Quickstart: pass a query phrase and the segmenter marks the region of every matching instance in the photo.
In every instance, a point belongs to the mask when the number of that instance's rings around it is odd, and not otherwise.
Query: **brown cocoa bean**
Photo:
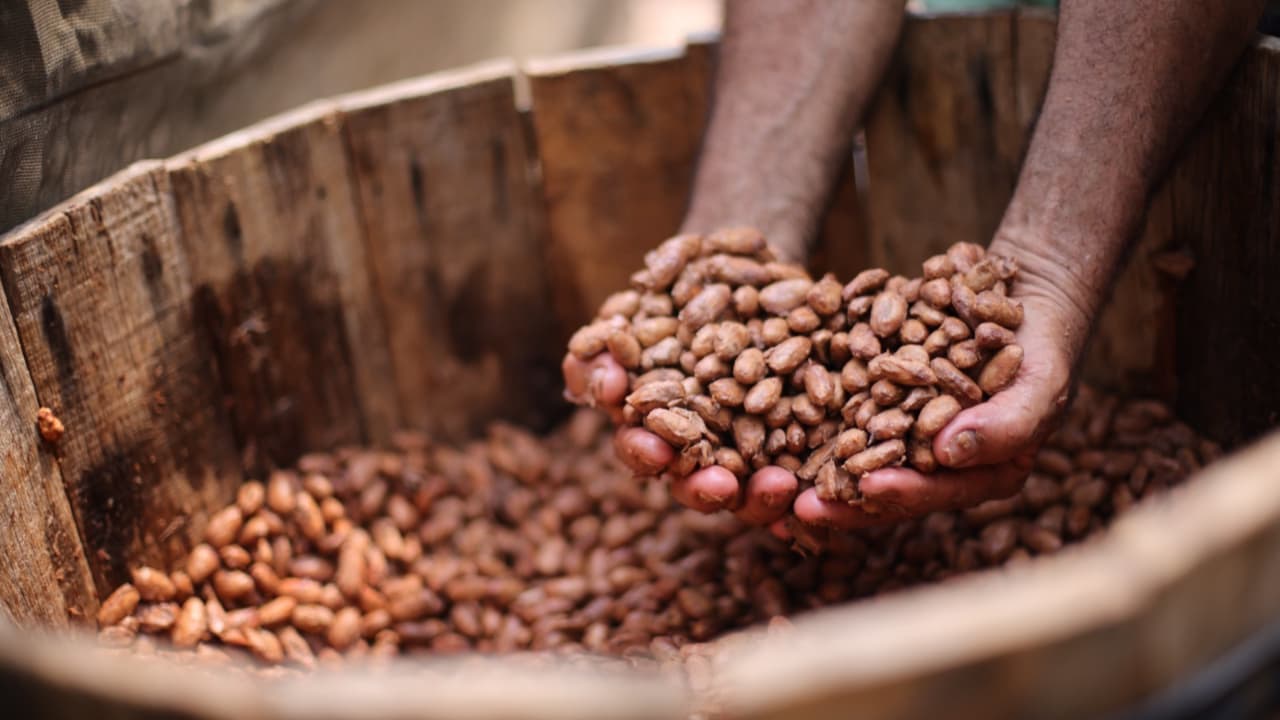
[[[977,326],[974,332],[974,338],[979,348],[986,350],[997,350],[1016,342],[1016,336],[1012,331],[993,322],[983,322]]]
[[[867,323],[859,323],[849,330],[849,348],[853,357],[867,362],[881,354],[881,344],[879,339]]]
[[[632,327],[632,333],[644,348],[649,348],[666,339],[675,336],[680,323],[675,317],[651,317],[646,319],[635,322]],[[609,336],[605,335],[605,343]]]
[[[967,370],[975,367],[982,362],[982,356],[975,340],[971,339],[953,344],[949,349],[947,356],[953,365],[962,370]]]
[[[903,400],[898,404],[901,409],[909,413],[915,413],[920,410],[939,394],[933,387],[917,387],[911,389]]]
[[[847,302],[852,299],[879,290],[890,279],[890,273],[884,269],[874,268],[859,272],[842,290],[842,299]]]
[[[922,343],[928,338],[929,331],[923,322],[914,318],[910,318],[905,320],[899,332],[899,337],[901,342],[911,344],[918,344]]]
[[[1021,303],[1017,301],[988,290],[980,293],[976,296],[972,308],[973,318],[980,322],[993,322],[1008,329],[1015,330],[1023,324],[1024,312]]]
[[[131,570],[132,584],[142,599],[149,601],[167,601],[173,599],[176,594],[176,589],[168,575],[153,568],[144,566]],[[238,508],[232,507],[238,513]]]
[[[741,404],[745,411],[754,414],[763,414],[769,411],[780,399],[783,387],[781,379],[776,377],[769,377],[759,382],[746,392],[745,397]],[[825,376],[825,373],[814,373],[819,374]]]
[[[708,258],[706,268],[708,278],[719,283],[725,283],[735,286],[763,286],[771,281],[770,272],[763,264],[747,257],[727,255],[713,255]]]
[[[915,437],[908,443],[906,463],[918,471],[924,473],[931,473],[937,470],[938,464],[932,450],[930,441]]]
[[[952,260],[947,254],[940,254],[931,257],[925,260],[922,266],[923,275],[926,280],[942,278],[948,279],[955,273],[956,269]]]
[[[794,333],[799,334],[808,334],[813,332],[821,326],[821,319],[807,304],[794,309],[787,314],[786,318],[789,330]]]
[[[866,429],[870,436],[872,442],[877,442],[904,437],[911,427],[914,421],[912,417],[900,409],[895,407],[880,412],[868,421]]]
[[[735,227],[715,231],[704,238],[702,243],[704,251],[713,252],[729,253],[735,255],[754,255],[765,249],[766,243],[764,236],[755,228],[745,227]]]
[[[869,376],[873,379],[888,379],[896,384],[914,387],[932,385],[938,381],[936,374],[925,361],[909,360],[892,355],[879,355],[871,360],[867,366]]]
[[[790,331],[785,318],[774,317],[766,319],[763,323],[761,332],[764,345],[772,347],[781,343],[790,337]]]
[[[770,370],[780,375],[785,375],[794,372],[809,356],[812,346],[810,339],[805,337],[792,337],[764,352],[764,358]]]
[[[113,591],[100,605],[96,618],[100,627],[115,625],[134,612],[141,598],[139,590],[129,583],[124,583]]]
[[[867,448],[869,437],[866,431],[855,428],[849,428],[841,432],[836,438],[832,450],[835,457],[843,461]]]
[[[754,458],[762,452],[765,439],[765,426],[759,418],[748,415],[741,415],[734,418],[732,425],[735,446],[744,458],[749,459]]]
[[[758,313],[760,308],[759,301],[759,293],[756,287],[749,286],[742,286],[735,289],[732,296],[734,312],[738,317],[743,319],[754,318]]]
[[[732,290],[728,285],[721,283],[715,283],[704,287],[682,308],[678,316],[681,323],[695,330],[718,319],[729,307],[732,297]]]
[[[920,410],[914,426],[914,432],[917,437],[924,439],[932,438],[958,414],[961,408],[961,404],[956,398],[949,395],[940,395],[930,401]]]
[[[907,389],[887,379],[882,379],[877,381],[871,386],[870,393],[871,397],[878,406],[885,407],[895,406],[904,399],[907,393]]]
[[[681,383],[672,381],[660,381],[647,384],[638,388],[626,397],[626,402],[643,414],[655,409],[672,407],[682,402],[685,398],[684,388]]]
[[[1023,351],[1020,345],[1008,345],[1003,348],[992,357],[983,368],[979,376],[978,383],[981,389],[990,394],[998,392],[1012,383],[1020,369],[1023,357]]]
[[[906,448],[902,440],[895,439],[873,445],[847,459],[843,465],[844,470],[856,477],[893,464],[901,462],[905,456]]]
[[[808,278],[802,277],[782,280],[766,285],[760,290],[759,299],[761,307],[768,312],[774,315],[782,316],[804,303],[808,293],[813,284]]]
[[[829,316],[839,312],[844,303],[842,293],[842,288],[832,275],[828,274],[810,288],[806,296],[806,302],[813,311],[822,316]]]
[[[982,389],[972,380],[947,359],[938,357],[932,360],[930,365],[937,377],[938,384],[945,393],[955,396],[960,401],[962,406],[968,406],[976,404],[982,400]]]
[[[907,303],[898,293],[891,291],[886,291],[877,295],[872,307],[869,325],[873,333],[880,338],[887,338],[897,333],[906,319]]]

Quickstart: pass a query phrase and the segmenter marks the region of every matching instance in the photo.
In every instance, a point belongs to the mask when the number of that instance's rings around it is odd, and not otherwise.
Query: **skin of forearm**
[[[905,0],[728,0],[711,114],[683,230],[700,233],[722,226],[744,224],[760,228],[779,250],[792,259],[803,259],[858,122],[888,62],[901,28]]]
[[[1129,243],[1140,233],[1147,204],[1173,157],[1238,58],[1250,42],[1264,3],[1260,0],[1063,0],[1058,22],[1058,39],[1048,91],[1014,196],[991,247],[1016,254],[1034,284],[1031,289],[1064,306],[1062,331],[1072,356],[1079,356],[1098,307],[1104,302]]]

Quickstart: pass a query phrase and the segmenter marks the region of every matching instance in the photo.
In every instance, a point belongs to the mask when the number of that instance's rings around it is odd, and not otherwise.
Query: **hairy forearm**
[[[854,129],[886,65],[901,26],[904,0],[729,0],[716,81],[714,103],[685,224],[686,231],[704,231],[723,225],[744,224],[759,227],[781,250],[796,259],[802,258],[841,164],[847,155]]]
[[[1062,0],[1058,39],[1049,89],[1014,196],[992,248],[1015,253],[1033,277],[1053,279],[1034,289],[1065,305],[1063,336],[1074,355],[1081,352],[1091,321],[1108,292],[1128,243],[1140,232],[1147,203],[1181,144],[1250,40],[1262,9],[1263,0]]]

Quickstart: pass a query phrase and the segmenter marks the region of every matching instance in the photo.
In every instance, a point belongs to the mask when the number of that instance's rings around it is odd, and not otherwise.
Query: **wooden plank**
[[[61,473],[49,445],[43,445],[36,431],[35,418],[39,405],[2,287],[0,291],[0,466],[0,494],[4,508],[0,515],[0,613],[21,624],[55,628],[94,617],[98,602],[76,525],[63,488]]]
[[[360,222],[376,296],[386,322],[394,382],[399,391],[399,416],[406,424],[458,439],[479,431],[487,421],[500,416],[539,426],[560,410],[558,360],[562,348],[554,336],[539,221],[533,159],[514,100],[515,67],[509,63],[496,63],[460,72],[414,80],[342,99],[344,133],[356,187]]]
[[[915,271],[922,259],[961,239],[986,245],[999,222],[1010,196],[1048,84],[1056,37],[1056,21],[1052,12],[1021,9],[1015,13],[915,17],[908,22],[898,56],[868,124],[871,188],[872,260],[904,272]],[[1165,190],[1153,202],[1147,229],[1112,289],[1111,299],[1099,316],[1082,368],[1084,378],[1101,387],[1172,397],[1170,278],[1160,275],[1151,261],[1169,251],[1171,198]]]
[[[708,108],[709,66],[701,52],[693,63],[681,48],[655,50],[616,50],[588,52],[527,63],[536,137],[549,225],[549,253],[557,313],[567,334],[591,317],[601,301],[609,294],[627,286],[629,275],[643,265],[643,254],[678,230],[684,213]]]
[[[207,511],[229,500],[240,478],[226,418],[220,405],[210,356],[193,328],[186,260],[175,240],[176,224],[167,177],[158,163],[141,163],[6,237],[0,245],[0,273],[39,402],[54,409],[68,428],[58,447],[62,476],[100,594],[127,578],[127,565],[141,562],[165,565],[181,556],[202,527]]]
[[[808,264],[812,272],[819,275],[830,271],[841,279],[851,278],[869,266],[869,248],[862,202],[864,197],[857,184],[852,156],[839,173]]]
[[[1117,521],[1106,534],[1069,552],[1041,559],[1023,567],[975,575],[877,602],[857,603],[796,619],[790,633],[765,635],[757,644],[744,644],[720,666],[729,716],[744,718],[839,718],[857,706],[859,717],[1038,718],[1099,716],[1122,710],[1153,691],[1177,682],[1275,619],[1280,602],[1280,504],[1280,435],[1274,435],[1206,470],[1186,486],[1159,502],[1145,503]]]
[[[372,292],[336,107],[320,103],[225,137],[168,162],[185,255],[189,258],[196,314],[213,350],[240,446],[252,468],[288,465],[302,452],[370,439],[384,443],[399,423],[383,321]]]
[[[1240,64],[1202,122],[1174,175],[1171,247],[1189,249],[1196,263],[1178,292],[1176,346],[1179,365],[1179,410],[1203,431],[1230,445],[1251,439],[1280,421],[1276,398],[1280,398],[1280,306],[1275,297],[1275,278],[1280,277],[1280,174],[1276,163],[1280,114],[1280,40],[1265,38]]]
[[[865,123],[868,141],[870,261],[874,264],[902,273],[917,272],[923,259],[960,240],[986,244],[999,223],[1015,182],[1024,143],[1016,96],[1014,12],[995,12],[976,15],[911,16],[906,22],[897,54]]]

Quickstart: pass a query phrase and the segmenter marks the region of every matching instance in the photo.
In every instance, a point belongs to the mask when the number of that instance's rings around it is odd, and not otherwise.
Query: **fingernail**
[[[976,432],[971,429],[960,433],[953,439],[951,443],[945,446],[944,450],[947,457],[947,464],[954,466],[967,462],[977,455],[978,447],[978,438]]]

